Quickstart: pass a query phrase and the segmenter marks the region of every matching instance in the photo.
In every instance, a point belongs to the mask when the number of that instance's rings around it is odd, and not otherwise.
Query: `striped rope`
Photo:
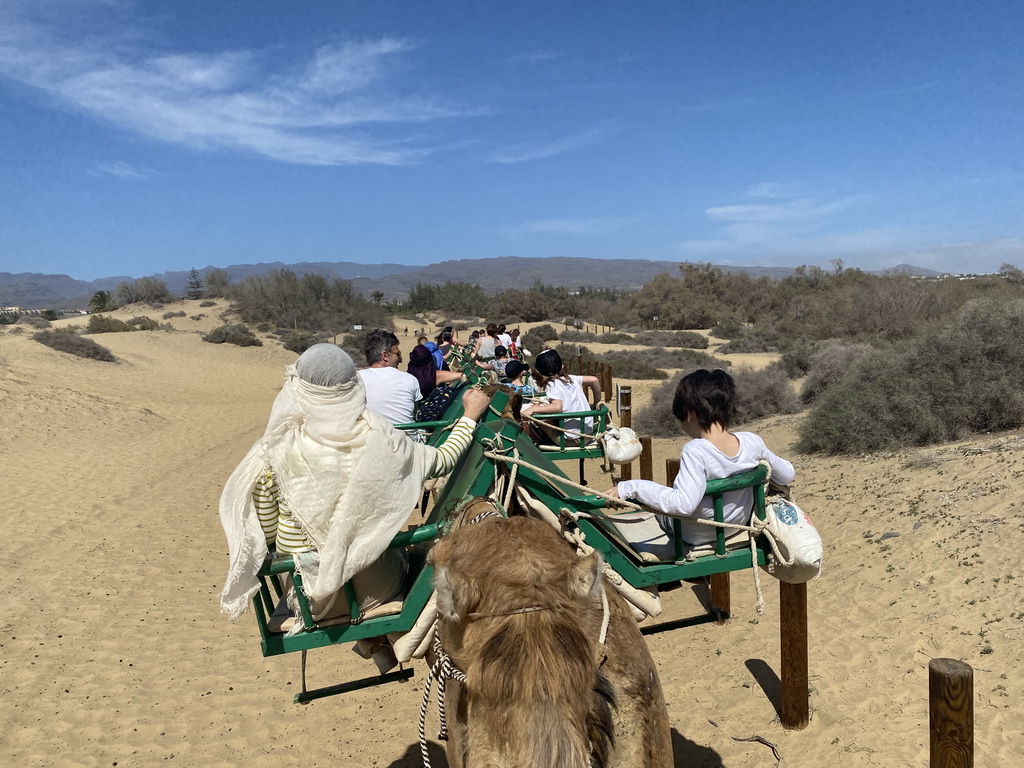
[[[449,737],[446,721],[446,716],[444,700],[447,680],[452,679],[465,683],[467,678],[454,664],[442,647],[439,636],[435,633],[433,648],[435,655],[434,663],[428,672],[424,688],[424,694],[420,710],[418,728],[420,747],[424,768],[431,768],[426,736],[426,715],[429,704],[432,685],[435,678],[438,682],[438,708],[440,724],[438,739],[446,742]]]

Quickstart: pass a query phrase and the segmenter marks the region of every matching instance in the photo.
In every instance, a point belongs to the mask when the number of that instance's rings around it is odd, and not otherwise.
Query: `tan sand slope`
[[[226,548],[217,518],[217,500],[225,478],[262,430],[283,369],[295,356],[274,345],[248,349],[202,343],[188,317],[171,321],[183,330],[97,336],[123,362],[113,365],[71,357],[0,330],[0,452],[10,507],[0,635],[0,762],[20,766],[277,766],[417,766],[416,721],[424,674],[421,664],[413,681],[298,706],[290,703],[299,681],[297,657],[262,658],[252,618],[230,623],[218,612],[216,599],[226,568]],[[677,766],[751,768],[776,764],[766,746],[732,740],[757,734],[777,744],[786,766],[920,766],[927,762],[927,658],[960,657],[975,665],[978,765],[1015,766],[1024,747],[1020,711],[1024,625],[1021,510],[1017,495],[1024,469],[1024,438],[1018,433],[990,436],[917,454],[844,459],[791,456],[799,416],[775,418],[757,427],[776,451],[795,458],[798,498],[826,538],[826,573],[810,586],[812,722],[804,732],[786,733],[775,721],[773,674],[778,672],[778,611],[774,582],[766,577],[768,608],[756,616],[749,571],[733,576],[733,620],[726,626],[704,625],[647,638],[664,681],[675,737]],[[343,647],[310,653],[312,685],[366,676],[373,668]],[[666,618],[700,613],[700,603],[690,586],[665,594]],[[654,463],[660,479],[666,458],[678,454],[678,440],[658,440]],[[610,484],[595,464],[587,471],[595,488]]]

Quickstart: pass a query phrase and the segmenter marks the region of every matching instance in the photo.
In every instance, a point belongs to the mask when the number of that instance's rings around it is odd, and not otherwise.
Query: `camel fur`
[[[581,557],[547,524],[533,519],[490,517],[472,525],[458,525],[434,547],[429,558],[434,565],[441,643],[457,667],[466,674],[467,683],[448,683],[448,760],[451,768],[593,768],[659,768],[673,764],[667,711],[656,668],[629,610],[617,592],[603,581],[600,554]],[[598,644],[603,619],[602,592],[608,598],[609,622],[605,645]],[[459,517],[464,521],[480,510],[479,503]]]

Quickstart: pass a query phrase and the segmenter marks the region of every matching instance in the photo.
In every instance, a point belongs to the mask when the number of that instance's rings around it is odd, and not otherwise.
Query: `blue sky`
[[[64,273],[84,279],[247,262],[343,261],[421,264],[455,258],[579,256],[791,266],[832,262],[873,270],[905,262],[946,271],[995,271],[1006,261],[1024,267],[1024,6],[1019,0],[949,2],[945,0],[582,2],[257,1],[0,0],[0,271]]]

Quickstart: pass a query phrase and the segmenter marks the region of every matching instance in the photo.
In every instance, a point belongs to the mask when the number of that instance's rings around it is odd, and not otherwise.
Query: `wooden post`
[[[593,375],[593,360],[588,360],[586,364],[586,375],[590,376]]]
[[[805,728],[809,721],[808,649],[807,618],[807,584],[791,584],[780,581],[781,696],[781,723],[786,729],[797,730]]]
[[[625,427],[631,427],[631,387],[620,387],[620,397],[619,414],[620,426]],[[632,480],[632,464],[628,463],[620,465],[620,474],[621,480]]]
[[[640,465],[640,479],[653,481],[654,477],[653,470],[653,455],[652,438],[648,436],[644,436],[640,438],[642,449],[639,461]]]
[[[974,768],[973,668],[965,662],[947,658],[937,658],[929,662],[930,768]]]
[[[606,400],[610,402],[614,392],[613,375],[612,364],[607,364],[605,375],[606,376],[604,389]]]

